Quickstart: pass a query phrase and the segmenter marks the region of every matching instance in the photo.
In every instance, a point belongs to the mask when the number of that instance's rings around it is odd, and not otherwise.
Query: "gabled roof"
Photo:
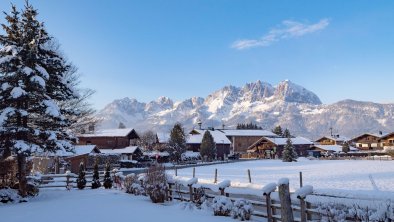
[[[337,136],[324,136],[320,138],[317,140],[315,141],[317,142],[326,138],[327,139],[328,139],[339,142],[342,141],[349,141],[350,139],[344,136],[339,136],[339,135]]]
[[[108,129],[98,130],[95,132],[94,133],[80,134],[79,137],[127,137],[129,134],[134,133],[138,136],[133,128],[127,128],[123,129]]]
[[[101,153],[108,154],[133,154],[137,151],[140,150],[141,152],[141,149],[137,146],[129,146],[129,147],[118,149],[100,149]]]
[[[338,152],[342,152],[342,146],[338,145],[320,145],[316,144],[318,145],[314,145],[312,146],[326,151]],[[356,151],[359,149],[350,146],[349,149],[352,151]]]
[[[61,157],[67,157],[83,155],[91,153],[100,153],[100,150],[95,146],[97,145],[76,145],[74,148],[74,152],[67,152],[63,150],[59,150],[54,153],[48,152],[36,154],[39,156],[47,156],[52,157],[56,156]]]
[[[284,137],[277,138],[263,137],[257,141],[247,148],[250,149],[251,149],[261,142],[261,141],[266,140],[271,142],[277,145],[285,145],[287,142],[287,138],[282,138]],[[312,145],[313,143],[312,141],[306,138],[302,137],[296,137],[294,138],[290,138],[292,142],[293,145]]]
[[[277,137],[279,136],[275,134],[270,131],[266,130],[256,130],[238,129],[225,129],[223,130],[219,130],[222,131],[227,136],[262,136],[273,137]]]
[[[202,142],[203,136],[206,130],[203,130],[195,129],[190,132],[188,137],[187,140],[187,144],[199,144]],[[231,144],[231,142],[224,133],[218,130],[209,130],[213,138],[215,143],[220,144]]]
[[[365,136],[372,136],[378,138],[384,137],[389,134],[385,133],[381,133],[383,134],[377,133],[364,133],[358,136],[353,138],[352,141],[353,141]]]
[[[394,136],[394,132],[390,132],[392,133],[388,133],[382,136],[380,139],[385,139],[389,137]]]

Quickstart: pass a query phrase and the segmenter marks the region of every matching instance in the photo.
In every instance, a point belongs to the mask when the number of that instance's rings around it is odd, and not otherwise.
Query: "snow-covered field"
[[[214,176],[215,168],[218,168],[218,181],[227,180],[231,180],[232,184],[239,183],[248,183],[247,169],[251,169],[252,183],[264,185],[272,182],[276,182],[281,178],[286,177],[290,179],[290,186],[293,191],[299,188],[299,172],[302,171],[303,175],[303,185],[312,185],[316,189],[333,189],[356,190],[377,190],[394,192],[394,161],[350,160],[309,160],[301,157],[298,162],[286,163],[279,160],[261,160],[241,162],[227,164],[206,166],[196,168],[196,178],[214,181]],[[178,170],[178,176],[192,177],[192,168],[187,168]],[[171,171],[168,173],[175,173]]]
[[[179,222],[183,221],[192,222],[198,222],[202,221],[207,222],[236,221],[228,217],[226,218],[213,216],[213,212],[205,210],[195,210],[185,209],[183,204],[176,202],[167,202],[164,204],[152,204],[149,197],[141,196],[135,196],[116,190],[106,190],[102,189],[94,190],[89,189],[68,191],[62,190],[49,190],[42,189],[40,195],[26,203],[16,204],[0,205],[0,214],[1,221],[17,222],[34,221],[48,222],[52,221],[61,222],[75,222],[84,221],[105,222],[116,221],[167,222]]]

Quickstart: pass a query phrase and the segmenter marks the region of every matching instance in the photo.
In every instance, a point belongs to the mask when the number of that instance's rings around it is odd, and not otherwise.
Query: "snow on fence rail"
[[[367,211],[374,207],[377,212],[383,208],[391,207],[391,215],[386,213],[386,218],[394,219],[394,193],[386,192],[353,191],[328,189],[315,189],[307,184],[294,192],[290,192],[289,187],[289,180],[286,178],[279,179],[277,183],[270,183],[263,186],[258,184],[248,183],[232,183],[228,180],[219,181],[215,178],[216,182],[200,179],[194,177],[190,178],[178,176],[168,176],[168,200],[177,200],[197,203],[199,197],[203,192],[204,198],[211,199],[224,196],[233,202],[243,199],[248,201],[254,207],[253,216],[267,218],[268,222],[281,221],[298,221],[303,222],[315,220],[319,221],[323,218],[330,218],[330,221],[339,221],[326,206],[334,203],[344,207],[366,207]],[[68,189],[75,187],[77,175],[69,172],[65,174],[40,175],[40,188],[60,187],[64,187]],[[112,171],[112,176],[115,181],[124,181],[125,176],[121,172]],[[357,213],[344,216],[342,221],[355,221],[358,217]],[[143,187],[145,174],[139,174],[138,179]],[[86,173],[87,178],[92,177],[92,173]],[[103,178],[102,171],[99,178]],[[371,218],[376,215],[370,213]]]

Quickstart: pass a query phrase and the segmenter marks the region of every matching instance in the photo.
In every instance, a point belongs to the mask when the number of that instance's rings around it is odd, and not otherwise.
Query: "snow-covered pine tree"
[[[99,178],[99,173],[97,160],[96,159],[94,166],[93,174],[92,185],[92,189],[96,189],[102,186],[101,185]]]
[[[289,130],[289,129],[286,128],[283,133],[283,137],[287,138],[291,138],[291,134]]]
[[[209,131],[210,130],[206,130],[203,136],[202,142],[200,148],[200,154],[202,158],[207,157],[209,161],[212,161],[214,159],[216,152],[216,146],[214,140],[214,139]]]
[[[167,149],[170,154],[172,159],[177,162],[180,162],[182,153],[186,152],[186,135],[182,126],[180,123],[176,123],[170,133],[170,137],[168,147]]]
[[[279,125],[275,127],[272,131],[273,133],[279,136],[283,136],[283,132],[281,126]]]
[[[107,163],[105,169],[104,176],[104,180],[103,184],[105,189],[111,189],[112,187],[112,182],[113,182],[110,175],[110,167],[109,163]]]
[[[285,162],[290,162],[297,161],[298,156],[293,145],[290,137],[288,137],[282,153],[282,161]]]
[[[86,186],[85,169],[83,162],[81,162],[80,165],[78,177],[76,181],[78,189],[84,189]]]
[[[36,21],[37,11],[27,2],[21,15],[13,5],[11,13],[6,15],[7,24],[2,24],[5,34],[0,36],[0,138],[0,146],[8,148],[16,153],[18,162],[19,192],[21,196],[27,196],[26,163],[26,157],[36,151],[49,151],[53,152],[59,149],[68,150],[72,149],[71,137],[66,130],[70,123],[64,116],[64,112],[72,112],[72,110],[60,110],[57,102],[75,98],[72,90],[63,79],[63,74],[67,68],[63,63],[61,57],[54,52],[45,50],[45,46],[51,39],[46,32],[42,23]]]

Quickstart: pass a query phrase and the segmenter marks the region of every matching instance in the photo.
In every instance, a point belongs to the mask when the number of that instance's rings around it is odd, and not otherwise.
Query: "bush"
[[[16,158],[11,156],[5,159],[1,158],[0,159],[0,189],[10,187],[14,187],[17,183],[17,179],[15,176],[17,173],[17,165]]]
[[[80,163],[79,174],[77,180],[76,179],[78,189],[83,189],[87,186],[86,185],[85,170],[83,162]]]
[[[239,219],[242,221],[246,220],[250,220],[251,216],[253,212],[253,208],[252,204],[248,201],[243,199],[241,199],[234,202],[234,206],[232,210],[231,214],[234,219]]]
[[[193,194],[193,204],[194,202],[196,206],[200,208],[201,206],[206,200],[207,199],[206,196],[204,188],[197,188]]]
[[[98,163],[96,162],[94,166],[93,176],[92,183],[92,189],[96,189],[102,186],[101,185],[99,178]]]
[[[160,165],[159,163],[148,168],[145,178],[144,184],[144,188],[147,195],[149,195],[149,196],[153,203],[162,203],[166,200],[168,188],[167,185],[167,178],[165,172],[164,166]]]
[[[232,210],[233,206],[232,201],[228,198],[224,196],[218,196],[213,199],[212,207],[214,212],[215,217],[216,216],[229,216]]]
[[[145,191],[143,187],[141,185],[138,179],[138,176],[134,174],[131,174],[127,175],[124,182],[124,186],[126,193],[128,193],[136,195],[145,195]]]
[[[18,194],[18,190],[16,189],[4,188],[6,189],[0,189],[0,203],[18,202],[20,202],[23,198]]]
[[[111,189],[112,187],[112,180],[110,174],[110,166],[107,162],[105,169],[104,178],[104,184],[103,184],[105,189]]]

